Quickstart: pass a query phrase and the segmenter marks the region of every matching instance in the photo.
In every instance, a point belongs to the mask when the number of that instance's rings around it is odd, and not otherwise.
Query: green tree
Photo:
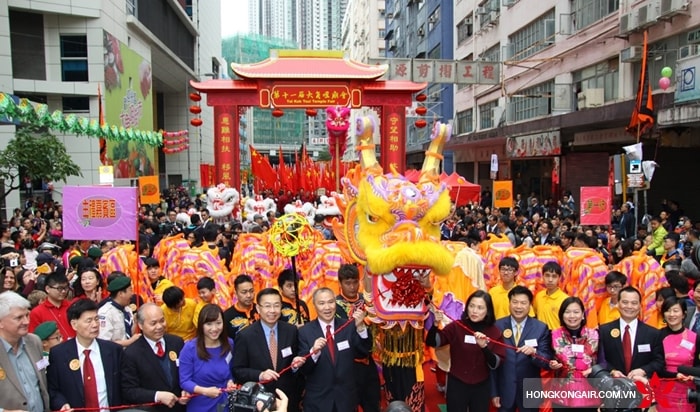
[[[63,143],[46,129],[35,125],[18,126],[14,138],[9,141],[5,150],[0,150],[0,177],[5,183],[3,197],[4,199],[13,191],[21,188],[22,182],[21,177],[27,175],[33,179],[41,179],[47,181],[65,181],[70,176],[82,176],[80,167],[73,162]]]

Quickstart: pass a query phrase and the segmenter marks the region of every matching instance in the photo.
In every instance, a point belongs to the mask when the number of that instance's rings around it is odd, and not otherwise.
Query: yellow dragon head
[[[359,166],[349,172],[342,180],[344,197],[338,196],[336,200],[343,213],[344,224],[335,223],[334,231],[346,256],[365,267],[365,291],[369,294],[373,307],[370,312],[378,322],[390,327],[398,323],[405,327],[406,321],[418,325],[426,314],[425,289],[420,282],[432,272],[438,275],[447,274],[453,266],[454,256],[440,241],[440,224],[451,214],[451,203],[448,190],[439,180],[438,172],[444,144],[451,136],[451,127],[436,121],[418,183],[413,183],[392,169],[390,173],[385,174],[376,159],[372,137],[375,124],[372,118],[364,117],[357,120],[358,151],[361,157]]]

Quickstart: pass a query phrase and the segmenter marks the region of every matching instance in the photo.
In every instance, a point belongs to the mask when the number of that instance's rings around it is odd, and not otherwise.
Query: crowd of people
[[[70,241],[62,238],[60,204],[28,201],[25,210],[16,210],[7,224],[0,225],[0,253],[3,265],[0,275],[0,340],[5,350],[0,352],[0,411],[41,411],[83,408],[98,410],[120,406],[149,410],[214,411],[236,402],[239,385],[257,381],[277,398],[277,411],[350,412],[361,406],[364,412],[380,411],[382,378],[372,355],[373,332],[367,323],[358,267],[348,261],[338,270],[339,295],[324,287],[314,291],[311,308],[297,299],[296,274],[288,269],[277,275],[278,287],[255,290],[254,273],[239,274],[232,281],[235,304],[225,309],[214,303],[215,281],[205,276],[197,281],[198,301],[185,296],[183,289],[164,277],[152,251],[162,238],[181,231],[191,247],[211,250],[228,263],[241,232],[264,233],[280,214],[257,215],[250,225],[234,219],[219,225],[212,221],[200,198],[190,199],[184,191],[172,188],[164,193],[162,206],[140,208],[139,250],[155,299],[148,303],[135,294],[131,279],[122,272],[100,273],[98,262],[103,254],[126,241]],[[438,348],[448,345],[449,367],[436,368],[439,388],[445,392],[448,411],[487,411],[491,406],[505,412],[535,410],[524,403],[523,382],[550,370],[563,389],[589,389],[586,378],[596,364],[607,368],[614,377],[646,382],[655,374],[674,381],[666,404],[656,406],[658,410],[693,410],[685,399],[685,391],[692,386],[692,377],[678,372],[678,365],[693,366],[700,362],[700,313],[694,309],[700,302],[700,273],[693,258],[698,242],[698,227],[671,201],[646,225],[637,224],[630,202],[613,211],[610,226],[580,226],[573,196],[568,192],[556,205],[551,200],[542,206],[534,194],[525,200],[519,194],[511,210],[491,209],[487,203],[461,206],[440,227],[442,239],[464,242],[474,249],[491,234],[506,237],[513,246],[557,245],[564,250],[574,247],[595,249],[612,268],[605,278],[607,295],[598,297],[595,325],[587,320],[584,302],[561,291],[562,268],[554,261],[542,265],[542,289],[536,293],[518,283],[519,263],[514,257],[503,257],[498,266],[500,284],[488,290],[477,290],[467,298],[461,319],[450,319],[433,306],[434,324],[426,328],[425,344]],[[657,293],[659,315],[650,325],[640,321],[642,296],[613,265],[644,248],[665,267],[668,286]],[[598,409],[602,399],[552,399],[557,406]],[[277,202],[290,202],[309,195],[267,194]],[[316,227],[327,239],[333,235],[318,221]],[[184,212],[189,218],[187,222],[177,219]]]

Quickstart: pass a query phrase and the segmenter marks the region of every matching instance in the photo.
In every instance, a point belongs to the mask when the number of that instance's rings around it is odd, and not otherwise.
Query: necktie
[[[625,374],[629,373],[631,368],[632,356],[632,351],[630,326],[627,325],[624,332],[622,341],[624,361],[625,365]]]
[[[692,331],[696,333],[700,330],[700,309],[697,309],[696,312],[695,316],[695,320],[692,326]]]
[[[162,344],[159,340],[157,343],[156,341],[156,355],[159,357],[163,357],[165,354]]]
[[[91,409],[99,409],[99,401],[94,368],[90,358],[91,349],[85,349],[83,352],[85,356],[83,364],[83,377],[84,389],[85,407]]]
[[[327,343],[327,345],[332,362],[335,363],[335,347],[333,335],[331,331],[331,325],[327,325],[326,328],[326,336],[325,336]]]
[[[516,347],[519,343],[519,342],[521,335],[521,325],[520,323],[516,323],[515,343],[516,345]]]
[[[272,361],[273,369],[276,370],[277,358],[277,341],[275,335],[274,329],[270,329],[269,344],[269,348],[270,356]]]

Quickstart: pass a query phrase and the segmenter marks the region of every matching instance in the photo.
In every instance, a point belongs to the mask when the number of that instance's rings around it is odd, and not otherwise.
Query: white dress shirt
[[[97,391],[100,407],[107,408],[110,406],[108,400],[107,385],[99,346],[96,340],[93,340],[89,347],[83,347],[76,338],[75,340],[77,347],[81,369],[81,376],[83,375],[84,371],[83,365],[86,358],[84,352],[85,348],[90,350],[90,359],[94,368],[96,384],[97,384]]]

